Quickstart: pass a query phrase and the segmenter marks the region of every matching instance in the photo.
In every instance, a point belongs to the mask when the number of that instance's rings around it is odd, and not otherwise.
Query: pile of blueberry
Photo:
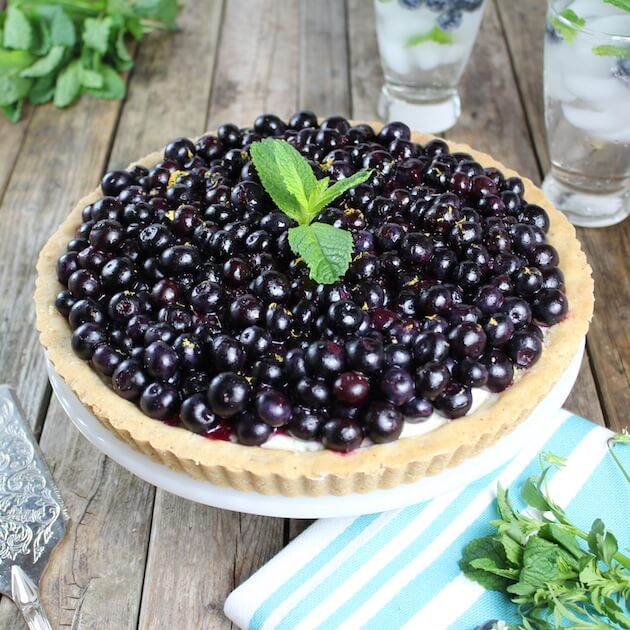
[[[434,12],[439,14],[437,18],[437,23],[440,28],[447,31],[458,29],[462,22],[464,12],[472,12],[477,10],[483,4],[483,0],[398,0],[401,5],[408,9],[417,9],[423,6]]]
[[[81,224],[57,264],[58,279],[64,286],[55,304],[72,329],[72,347],[125,399],[137,402],[146,415],[215,438],[235,438],[243,445],[261,445],[276,431],[342,451],[355,450],[366,436],[378,444],[398,439],[404,422],[421,422],[435,411],[448,418],[458,418],[470,411],[473,387],[500,393],[512,383],[515,368],[528,368],[538,360],[543,348],[543,328],[563,319],[568,307],[556,249],[545,241],[550,221],[544,208],[525,202],[523,180],[482,166],[467,153],[450,153],[447,144],[438,138],[422,146],[411,141],[408,126],[392,122],[377,133],[367,124],[352,126],[344,117],[332,116],[319,124],[313,112],[300,111],[287,124],[271,113],[258,117],[250,129],[228,124],[194,142],[181,137],[167,145],[163,159],[150,170],[141,166],[105,174],[102,181],[103,198],[84,208]],[[333,285],[320,285],[310,279],[307,266],[292,254],[286,234],[293,222],[272,204],[249,158],[250,144],[268,136],[283,137],[307,158],[317,177],[344,178],[363,168],[372,170],[370,179],[345,193],[317,219],[351,231],[356,246],[346,277]]]

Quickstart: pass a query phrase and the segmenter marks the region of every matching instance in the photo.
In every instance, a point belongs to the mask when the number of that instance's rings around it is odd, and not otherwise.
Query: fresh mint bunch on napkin
[[[306,159],[285,140],[266,139],[252,144],[250,151],[255,168],[265,189],[275,204],[289,217],[298,223],[297,227],[290,228],[288,232],[289,243],[294,253],[302,258],[309,268],[311,278],[322,284],[332,284],[344,275],[350,263],[354,245],[352,234],[346,230],[315,220],[319,212],[348,190],[365,181],[371,174],[367,171],[360,171],[329,186],[330,177],[317,179]]]
[[[621,551],[617,539],[600,518],[595,519],[588,533],[570,521],[566,513],[548,493],[545,480],[553,466],[562,467],[564,460],[552,454],[542,454],[542,460],[547,463],[539,476],[528,478],[521,490],[521,496],[528,506],[527,511],[519,513],[512,506],[507,491],[499,485],[497,493],[498,519],[491,522],[496,534],[475,539],[465,547],[459,565],[466,576],[482,585],[486,589],[505,592],[519,608],[522,619],[519,629],[534,630],[569,626],[585,630],[604,630],[611,627],[630,628],[630,558]],[[628,475],[613,451],[614,442],[629,442],[628,435],[618,435],[609,442],[610,453],[628,481]]]
[[[25,98],[33,105],[53,101],[57,107],[67,107],[85,93],[104,99],[122,99],[125,94],[125,85],[121,73],[130,69],[134,64],[126,43],[128,35],[139,41],[147,31],[158,29],[174,29],[178,6],[178,0],[8,0],[6,10],[0,12],[0,106],[11,122],[17,122],[20,118]]]

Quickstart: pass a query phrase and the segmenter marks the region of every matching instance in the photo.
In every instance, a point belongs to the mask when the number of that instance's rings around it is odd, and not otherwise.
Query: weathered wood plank
[[[24,108],[22,120],[15,124],[11,123],[2,115],[0,115],[0,155],[2,155],[0,162],[0,199],[1,199],[7,185],[22,146],[23,141],[28,129],[33,112],[33,108],[28,106]]]
[[[514,79],[509,62],[508,52],[494,5],[491,1],[486,6],[479,34],[470,60],[460,83],[460,92],[462,104],[462,113],[457,125],[446,135],[451,139],[467,143],[475,148],[489,153],[498,160],[530,177],[537,178],[538,174],[537,163],[527,136],[526,120],[518,94],[514,87]]]
[[[153,150],[159,149],[176,136],[197,136],[205,130],[206,113],[218,45],[223,7],[223,0],[206,0],[205,2],[187,3],[178,18],[178,31],[174,33],[155,32],[147,37],[140,46],[126,104],[123,110],[113,146],[110,167],[115,168],[125,167],[129,162]]]
[[[283,540],[283,520],[241,515],[191,503],[158,490],[155,505],[139,628],[229,628],[231,624],[222,614],[223,603],[229,592],[282,548]],[[296,109],[298,89],[298,2],[284,3],[282,12],[277,12],[277,5],[269,0],[253,3],[238,0],[226,3],[209,109],[208,129],[231,120],[243,125],[252,124],[256,116],[265,110],[287,117]],[[203,131],[203,121],[198,123],[197,134]],[[187,527],[182,534],[182,523]]]
[[[93,628],[136,628],[138,619],[155,489],[135,477],[96,451],[75,430],[57,405],[53,404],[48,415],[41,443],[48,461],[63,463],[54,471],[63,494],[67,498],[73,520],[63,545],[55,555],[42,589],[43,600],[49,604],[54,625]],[[222,5],[220,1],[198,5],[187,4],[179,18],[180,31],[168,38],[160,35],[149,36],[140,49],[134,76],[119,124],[108,169],[124,165],[156,148],[178,133],[199,133],[204,126]],[[81,174],[74,197],[92,188],[99,179],[117,118],[117,111],[111,117],[111,124],[98,113],[80,119],[86,136],[69,140],[68,147],[102,145],[101,156],[89,173]],[[164,96],[172,94],[187,94],[180,107],[171,107]],[[198,55],[208,62],[205,72],[200,72],[200,65],[187,62]],[[14,609],[7,600],[0,608],[0,621],[3,614],[13,615]],[[59,205],[61,214],[72,204],[73,199]],[[66,114],[79,116],[83,103]],[[55,125],[59,132],[58,142],[62,143],[63,126]],[[49,155],[54,155],[54,147],[46,147]],[[198,89],[191,93],[192,84]],[[142,85],[135,87],[136,80]]]
[[[627,268],[628,255],[630,251],[630,221],[621,224],[605,229],[578,229],[578,234],[593,268],[595,283],[595,313],[589,334],[589,353],[608,425],[615,430],[630,426],[630,420],[627,411],[630,406],[630,307],[630,275],[619,271]],[[542,89],[542,57],[545,3],[527,3],[527,7],[503,0],[497,1],[515,71],[515,77],[522,95],[537,153],[543,171],[547,170],[549,162],[545,131]]]
[[[41,597],[54,628],[100,629],[105,628],[136,629],[153,499],[153,488],[119,466],[95,448],[75,429],[57,402],[53,400],[44,428],[40,444],[70,512],[71,519],[67,534],[53,556],[41,583]],[[20,615],[11,601],[4,597],[0,605],[0,628],[26,628]]]
[[[42,354],[35,334],[33,299],[36,256],[46,239],[80,196],[98,181],[108,154],[109,136],[115,125],[120,104],[95,100],[87,97],[70,110],[57,110],[50,106],[39,107],[34,113],[0,208],[0,295],[8,297],[0,301],[0,379],[16,387],[28,418],[33,422],[37,419],[47,385]]]
[[[320,0],[316,2],[302,0],[300,6],[300,54],[299,99],[300,107],[313,110],[321,117],[337,114],[347,115],[350,109],[348,53],[346,34],[346,12],[344,0]]]
[[[223,613],[223,603],[233,588],[246,579],[265,562],[278,551],[281,545],[280,531],[281,519],[262,518],[215,509],[180,499],[166,492],[157,492],[155,514],[151,538],[149,559],[139,627],[154,629],[215,628],[230,627]]]
[[[347,0],[348,43],[350,59],[350,77],[352,112],[354,118],[364,120],[378,120],[377,109],[378,99],[383,82],[383,75],[378,50],[376,35],[375,17],[373,3],[362,0]]]
[[[289,117],[296,107],[299,54],[298,36],[299,26],[298,6],[294,0],[283,2],[281,6],[271,0],[260,0],[254,3],[243,0],[231,0],[226,7],[221,34],[221,40],[209,109],[208,128],[211,129],[222,123],[232,120],[244,125],[250,125],[261,112],[272,112],[282,117]]]

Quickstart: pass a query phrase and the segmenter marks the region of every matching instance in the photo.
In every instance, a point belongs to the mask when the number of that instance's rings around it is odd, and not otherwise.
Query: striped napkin
[[[470,630],[492,618],[516,623],[515,608],[503,594],[485,590],[459,572],[458,561],[464,547],[472,539],[493,533],[489,521],[497,516],[493,502],[498,481],[510,490],[515,508],[524,509],[518,490],[528,476],[540,473],[539,452],[550,452],[568,458],[565,468],[554,471],[549,480],[549,492],[576,523],[588,529],[595,518],[600,517],[617,536],[622,549],[630,544],[630,493],[620,471],[608,453],[607,442],[612,433],[562,409],[513,460],[466,487],[425,502],[402,509],[357,517],[319,520],[230,595],[225,604],[225,613],[239,628],[252,630],[365,628],[383,630],[403,628],[436,630],[447,628]],[[618,455],[630,468],[630,447],[618,446]]]

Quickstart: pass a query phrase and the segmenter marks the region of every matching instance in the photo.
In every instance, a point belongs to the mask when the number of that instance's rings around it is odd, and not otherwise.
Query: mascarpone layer
[[[284,434],[273,434],[261,447],[262,448],[297,452],[313,452],[323,450],[324,446],[318,441],[307,441]],[[414,422],[413,419],[406,418],[402,432],[399,439],[414,437],[430,432],[451,421],[437,412],[433,412],[429,417],[418,422]],[[472,393],[473,400],[471,408],[465,417],[474,413],[480,409],[490,406],[494,403],[498,395],[481,388],[473,388]],[[366,437],[359,448],[366,448],[374,443]]]

